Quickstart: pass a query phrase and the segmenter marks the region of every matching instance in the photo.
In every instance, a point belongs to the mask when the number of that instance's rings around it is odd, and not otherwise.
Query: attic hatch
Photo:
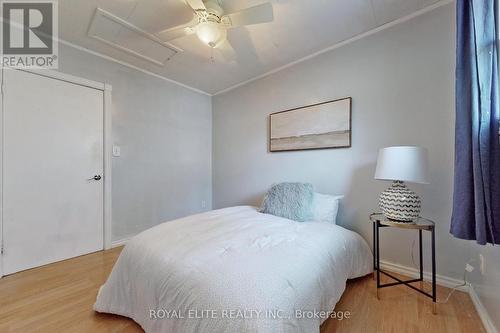
[[[97,8],[94,16],[88,31],[88,36],[98,40],[112,47],[159,66],[162,66],[176,54],[183,51],[183,50],[167,42],[163,41],[154,35],[143,30],[129,22],[122,19],[100,8]]]

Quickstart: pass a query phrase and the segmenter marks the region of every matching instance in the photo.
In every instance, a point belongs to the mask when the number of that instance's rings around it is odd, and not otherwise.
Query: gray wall
[[[433,11],[256,81],[213,98],[213,192],[215,208],[243,204],[258,205],[264,193],[272,183],[287,181],[311,182],[319,192],[345,195],[339,218],[341,224],[358,232],[371,242],[371,226],[368,221],[369,212],[377,211],[378,194],[390,183],[373,180],[378,148],[394,145],[420,145],[428,148],[430,155],[431,185],[409,185],[423,196],[423,215],[437,221],[437,253],[438,273],[461,279],[465,262],[470,252],[470,244],[453,238],[448,233],[451,210],[453,171],[454,127],[454,5],[447,5]],[[267,152],[268,128],[268,115],[273,112],[351,95],[353,99],[352,120],[352,148],[310,151],[273,153]],[[417,234],[408,231],[384,230],[381,237],[381,248],[383,259],[407,266],[412,266],[410,247]]]
[[[113,86],[112,99],[112,127],[114,143],[121,146],[121,157],[113,157],[112,168],[113,175],[112,196],[113,205],[112,240],[118,240],[132,236],[139,232],[164,221],[210,209],[212,192],[211,183],[211,138],[212,118],[210,97],[90,54],[65,45],[60,45],[59,63],[61,72],[97,81],[109,83]],[[206,208],[202,208],[202,201],[206,201]]]

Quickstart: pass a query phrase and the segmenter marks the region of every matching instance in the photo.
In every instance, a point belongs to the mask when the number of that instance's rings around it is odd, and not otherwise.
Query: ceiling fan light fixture
[[[221,41],[225,40],[226,36],[226,29],[218,23],[210,21],[205,21],[207,22],[202,22],[196,26],[196,34],[199,39],[205,44],[213,48],[217,46]]]

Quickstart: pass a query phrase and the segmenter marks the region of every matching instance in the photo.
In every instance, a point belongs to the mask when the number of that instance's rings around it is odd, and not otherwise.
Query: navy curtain
[[[496,25],[496,0],[457,0],[456,91],[455,165],[453,211],[450,232],[456,237],[469,240],[475,240],[480,244],[500,244],[500,163],[498,83]]]

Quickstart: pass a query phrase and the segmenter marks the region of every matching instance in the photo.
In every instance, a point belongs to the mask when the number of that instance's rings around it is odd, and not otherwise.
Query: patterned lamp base
[[[388,189],[381,193],[379,200],[379,206],[383,213],[387,218],[399,221],[410,222],[419,217],[421,208],[421,201],[417,194],[408,188],[403,181],[394,181]]]

